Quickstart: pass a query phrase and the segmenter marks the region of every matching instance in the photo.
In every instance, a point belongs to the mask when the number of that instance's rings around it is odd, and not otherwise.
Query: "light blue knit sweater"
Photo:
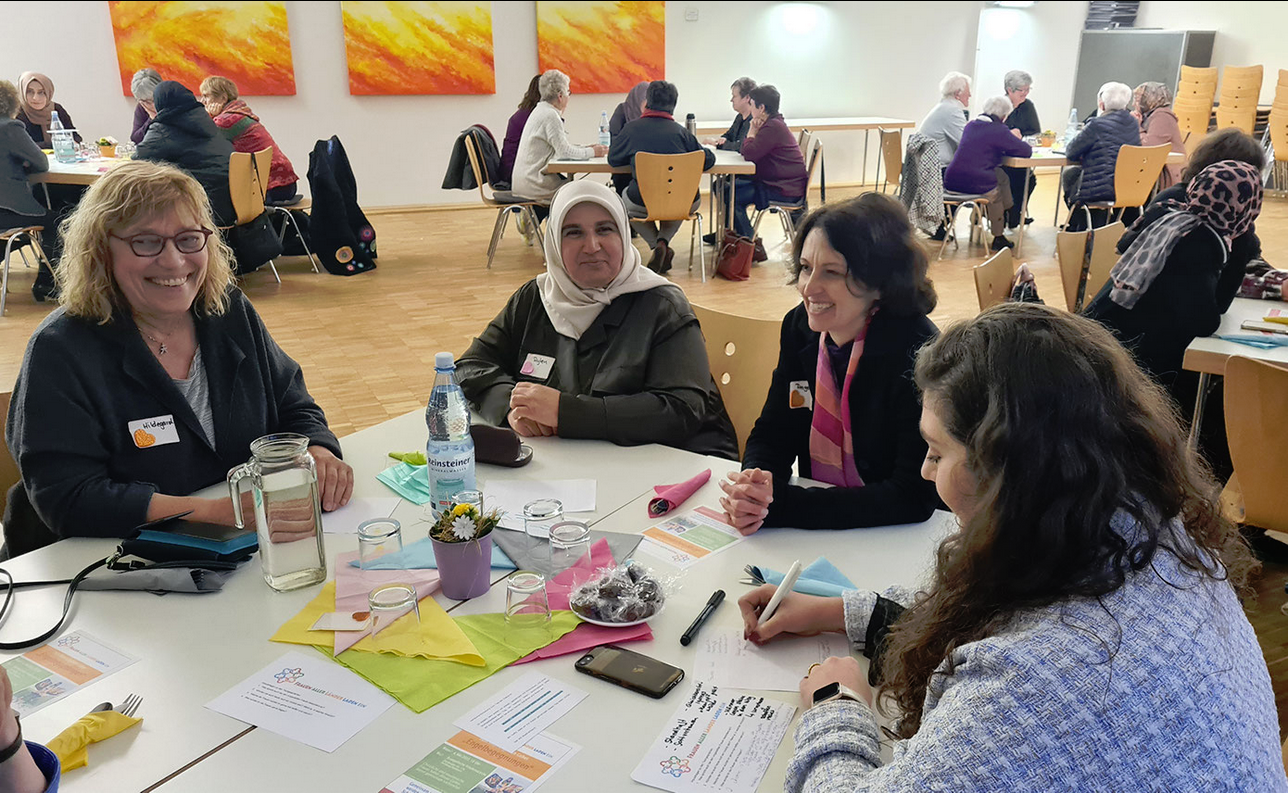
[[[1288,791],[1279,743],[1277,713],[1266,665],[1253,631],[1230,585],[1198,577],[1161,548],[1150,567],[1128,576],[1123,587],[1099,599],[1072,599],[1021,614],[997,634],[954,651],[955,672],[933,677],[924,704],[922,726],[914,738],[894,743],[892,762],[881,765],[877,722],[867,706],[843,700],[805,711],[795,734],[796,750],[784,783],[787,792],[834,793],[858,791],[1080,791],[1185,791],[1257,793]],[[846,631],[861,646],[877,594],[851,591],[845,598]],[[908,604],[908,592],[890,591],[884,596]]]

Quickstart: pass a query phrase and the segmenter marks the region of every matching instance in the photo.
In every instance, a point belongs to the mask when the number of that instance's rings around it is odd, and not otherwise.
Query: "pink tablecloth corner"
[[[552,643],[513,663],[518,664],[580,652],[607,643],[619,643],[652,639],[652,632],[648,625],[643,624],[627,628],[613,628],[583,623],[569,633]],[[600,539],[591,548],[590,558],[583,557],[571,568],[557,575],[546,589],[551,610],[569,609],[569,596],[574,586],[572,582],[579,577],[578,572],[593,572],[616,564],[606,539]]]
[[[418,601],[430,595],[439,587],[439,574],[437,570],[424,569],[410,570],[379,570],[363,572],[360,568],[351,566],[350,562],[357,558],[357,551],[337,554],[336,561],[336,611],[367,611],[369,606],[368,597],[373,586],[396,583],[403,583],[415,586]],[[334,655],[338,655],[351,647],[371,632],[367,629],[362,631],[339,631],[334,633]]]

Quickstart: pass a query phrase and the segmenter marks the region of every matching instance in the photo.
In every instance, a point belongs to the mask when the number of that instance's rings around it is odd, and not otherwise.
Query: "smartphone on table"
[[[653,698],[661,698],[678,684],[684,678],[684,670],[633,651],[613,645],[604,645],[592,649],[578,659],[575,665],[578,671],[613,683]]]

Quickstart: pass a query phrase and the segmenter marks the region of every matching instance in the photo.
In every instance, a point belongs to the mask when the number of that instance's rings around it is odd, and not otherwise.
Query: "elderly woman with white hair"
[[[1012,130],[1017,137],[1037,136],[1042,130],[1039,118],[1034,105],[1028,97],[1032,86],[1032,76],[1023,70],[1011,70],[1004,77],[1004,89],[1012,107],[1010,113],[1006,118],[1006,126]],[[1030,178],[1028,169],[1016,168],[1004,168],[1008,178],[1015,205],[1006,214],[1006,225],[1010,228],[1016,228],[1022,220],[1020,216],[1025,192],[1031,195],[1036,183]],[[1030,217],[1023,222],[1032,222]]]
[[[660,444],[737,460],[737,438],[711,373],[699,324],[681,288],[642,266],[640,252],[630,243],[627,213],[621,198],[605,185],[583,179],[563,186],[553,198],[544,243],[546,271],[519,288],[456,364],[461,386],[477,414],[486,422],[509,426],[521,435],[608,440],[619,445]]]
[[[986,101],[981,115],[966,125],[955,156],[944,175],[944,188],[948,191],[973,194],[982,194],[989,200],[984,209],[993,233],[992,250],[996,251],[1014,246],[1003,234],[1005,213],[1014,203],[1008,176],[1000,166],[1004,157],[1029,157],[1032,152],[1030,145],[1022,140],[1007,127],[1006,120],[1012,109],[1012,102],[1006,97],[997,96]]]
[[[149,67],[140,70],[135,73],[131,81],[131,91],[137,102],[134,114],[131,136],[131,141],[136,145],[141,143],[157,111],[153,100],[156,87],[163,81],[157,70]]]
[[[941,100],[927,115],[920,124],[919,133],[935,141],[939,152],[941,167],[947,167],[951,162],[959,144],[968,119],[968,110],[971,93],[971,78],[959,72],[951,72],[940,82]]]
[[[570,142],[564,124],[562,115],[569,102],[571,91],[569,76],[557,70],[548,70],[539,77],[538,86],[541,100],[532,111],[524,127],[515,161],[511,183],[511,192],[524,199],[544,202],[550,200],[567,179],[563,175],[543,173],[547,163],[553,159],[572,159],[581,160],[607,155],[608,147],[600,145],[577,145]],[[544,219],[548,212],[547,207],[535,207],[539,219]]]
[[[1120,82],[1110,82],[1102,85],[1098,93],[1098,113],[1066,147],[1066,155],[1070,163],[1079,164],[1080,168],[1068,167],[1062,177],[1066,205],[1072,207],[1077,203],[1111,201],[1115,198],[1114,177],[1119,149],[1124,145],[1140,145],[1140,125],[1130,110],[1133,98],[1132,88]],[[1068,228],[1072,230],[1081,229],[1084,218],[1083,212],[1070,216]]]

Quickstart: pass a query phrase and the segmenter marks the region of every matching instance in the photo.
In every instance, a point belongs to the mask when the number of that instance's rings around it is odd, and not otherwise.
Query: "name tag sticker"
[[[548,379],[552,370],[555,360],[553,357],[546,356],[533,353],[529,353],[520,371],[522,375],[528,376],[543,380]]]
[[[808,381],[791,381],[789,384],[789,407],[793,409],[812,409],[813,405],[813,400],[812,395]]]
[[[127,426],[129,432],[136,447],[142,449],[178,443],[179,439],[173,415],[165,415],[153,418],[143,419],[129,422]]]

